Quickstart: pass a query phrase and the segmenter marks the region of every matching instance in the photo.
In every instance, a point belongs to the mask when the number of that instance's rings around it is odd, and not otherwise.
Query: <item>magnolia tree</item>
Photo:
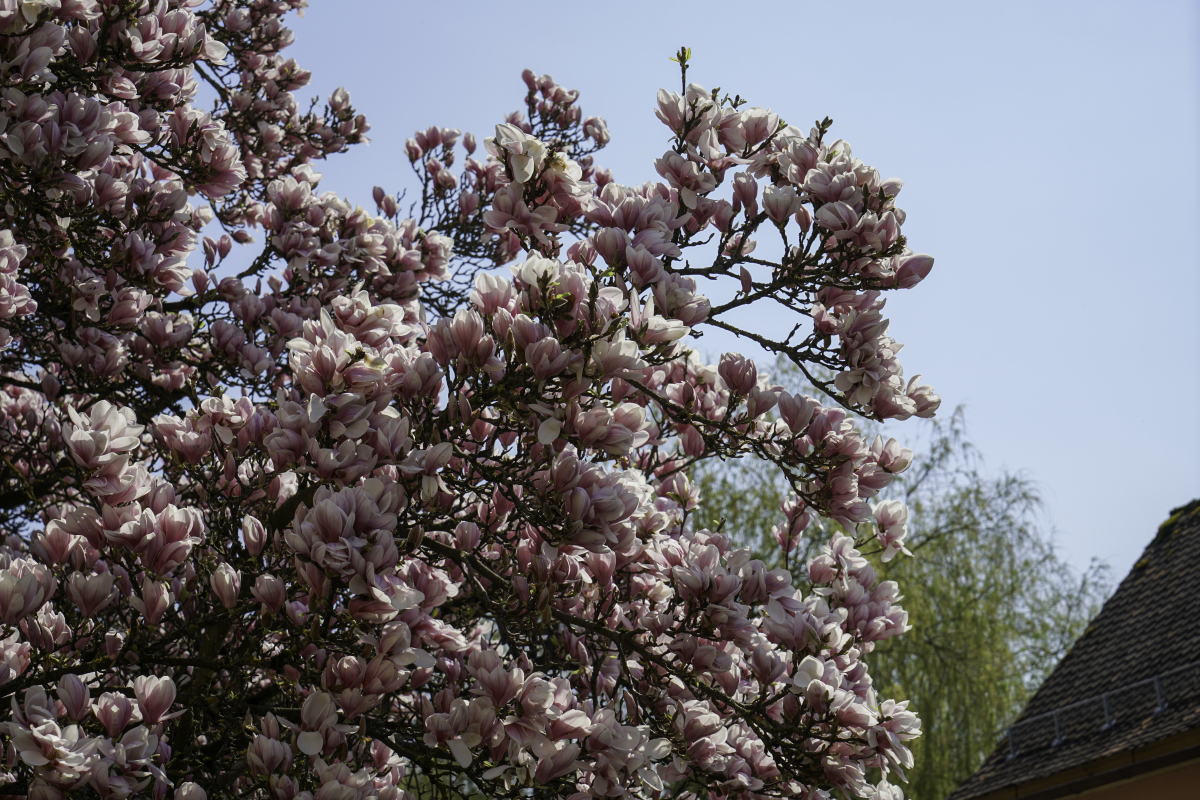
[[[655,182],[622,186],[590,156],[609,139],[603,119],[582,117],[576,93],[526,71],[526,104],[485,139],[434,126],[406,143],[420,192],[410,209],[380,188],[374,214],[320,190],[314,164],[364,139],[367,126],[343,89],[305,111],[294,96],[310,75],[281,54],[292,38],[281,19],[304,0],[0,0],[0,340],[0,526],[0,684],[6,697],[4,794],[40,799],[141,797],[342,800],[465,797],[892,797],[920,724],[904,703],[875,696],[865,660],[876,642],[907,629],[894,583],[878,582],[866,556],[904,552],[905,508],[870,500],[909,464],[909,450],[856,433],[850,412],[881,420],[933,415],[939,400],[929,387],[905,380],[882,314],[884,292],[917,285],[933,261],[906,248],[896,180],[884,180],[828,134],[828,119],[805,134],[769,112],[688,83],[684,50],[682,94],[659,92],[656,115],[666,126]],[[842,525],[798,584],[689,518],[698,498],[687,474],[700,459],[742,457],[770,461],[792,486],[775,537],[785,553],[817,514]],[[707,325],[794,361],[824,393],[820,399],[784,393],[736,353],[705,365],[687,343]],[[791,333],[776,338],[736,322],[770,314]],[[754,256],[754,236],[772,244],[780,258]]]

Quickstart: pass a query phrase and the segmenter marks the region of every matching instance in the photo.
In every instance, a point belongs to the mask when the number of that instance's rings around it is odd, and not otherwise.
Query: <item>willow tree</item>
[[[924,722],[924,736],[912,745],[915,764],[909,774],[909,794],[927,800],[942,798],[977,768],[994,744],[997,733],[1015,717],[1030,694],[1082,630],[1108,592],[1107,567],[1097,562],[1080,575],[1058,556],[1043,521],[1041,498],[1031,480],[1009,472],[989,473],[965,432],[965,416],[961,407],[946,422],[928,422],[924,448],[914,456],[911,468],[884,493],[908,506],[906,548],[917,557],[885,560],[882,549],[871,556],[881,580],[893,580],[903,587],[911,632],[881,643],[871,656],[871,672],[880,693],[907,697]],[[773,567],[787,566],[799,577],[836,524],[815,520],[800,534],[790,555],[777,545],[787,539],[788,491],[760,462],[744,461],[707,464],[696,476],[701,502],[696,523],[738,533],[741,543]]]

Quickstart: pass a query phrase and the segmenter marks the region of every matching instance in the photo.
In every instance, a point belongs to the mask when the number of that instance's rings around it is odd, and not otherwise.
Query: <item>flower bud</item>
[[[41,388],[46,397],[47,401],[53,402],[58,395],[61,385],[60,381],[50,372],[45,372],[42,377],[41,382]]]
[[[610,266],[614,266],[619,262],[623,261],[625,252],[631,241],[625,231],[618,228],[604,228],[593,236],[593,245],[596,251],[605,261]]]
[[[727,353],[721,356],[718,368],[718,373],[732,392],[741,395],[747,395],[756,387],[757,379],[757,369],[754,361],[735,353]]]
[[[900,288],[911,288],[921,282],[930,272],[934,263],[933,257],[926,254],[916,254],[898,258],[895,274],[896,285]]]
[[[124,630],[110,629],[105,636],[105,643],[106,653],[109,659],[116,660],[121,654],[125,644],[128,635]]]
[[[74,720],[80,720],[89,713],[91,704],[90,699],[90,691],[86,683],[73,674],[67,674],[60,679],[57,685],[57,696],[64,706],[67,716]]]
[[[740,206],[745,207],[747,217],[754,217],[758,211],[758,204],[757,200],[758,188],[757,182],[749,173],[743,172],[735,175],[733,182],[733,193],[735,200],[735,207]]]
[[[98,49],[98,43],[95,37],[86,26],[76,26],[71,27],[69,37],[71,48],[78,63],[84,65],[91,61]]]
[[[247,750],[247,762],[252,775],[259,776],[269,776],[282,764],[287,768],[291,762],[291,750],[282,742],[257,734]]]
[[[268,780],[271,797],[275,800],[292,800],[297,796],[298,786],[294,780],[285,775],[271,775]]]
[[[243,518],[242,527],[242,538],[247,551],[251,556],[256,557],[261,553],[265,546],[267,535],[263,523],[251,515],[247,515]]]
[[[141,598],[131,598],[129,603],[142,612],[148,625],[157,625],[174,601],[174,596],[165,582],[151,580],[148,576],[143,579]]]
[[[457,546],[461,551],[468,552],[472,552],[479,543],[481,537],[481,533],[479,527],[475,523],[464,521],[458,524],[455,531],[455,537]]]
[[[812,215],[807,206],[801,205],[795,213],[795,219],[800,228],[803,233],[807,234],[811,227],[812,223]]]
[[[241,573],[223,562],[210,576],[210,585],[214,593],[226,609],[232,609],[236,605],[241,585]]]

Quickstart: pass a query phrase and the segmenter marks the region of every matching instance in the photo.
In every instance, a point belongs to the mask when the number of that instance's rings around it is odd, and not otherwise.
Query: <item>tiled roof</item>
[[[1139,560],[1077,642],[1033,696],[1019,718],[976,773],[957,788],[949,800],[965,800],[1040,779],[1200,727],[1200,499],[1173,511]]]

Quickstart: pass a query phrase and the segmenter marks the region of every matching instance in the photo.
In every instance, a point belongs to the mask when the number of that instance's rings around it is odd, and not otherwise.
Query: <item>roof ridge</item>
[[[1185,504],[1171,510],[1170,514],[1173,518],[1177,514],[1194,510],[1200,507],[1200,498],[1196,498]]]
[[[1144,550],[1141,558],[1134,566],[1138,567],[1147,557],[1147,552],[1162,539],[1170,535],[1170,529],[1189,517],[1196,516],[1200,511],[1200,497],[1185,504],[1172,509],[1168,518],[1161,523],[1154,537]]]

